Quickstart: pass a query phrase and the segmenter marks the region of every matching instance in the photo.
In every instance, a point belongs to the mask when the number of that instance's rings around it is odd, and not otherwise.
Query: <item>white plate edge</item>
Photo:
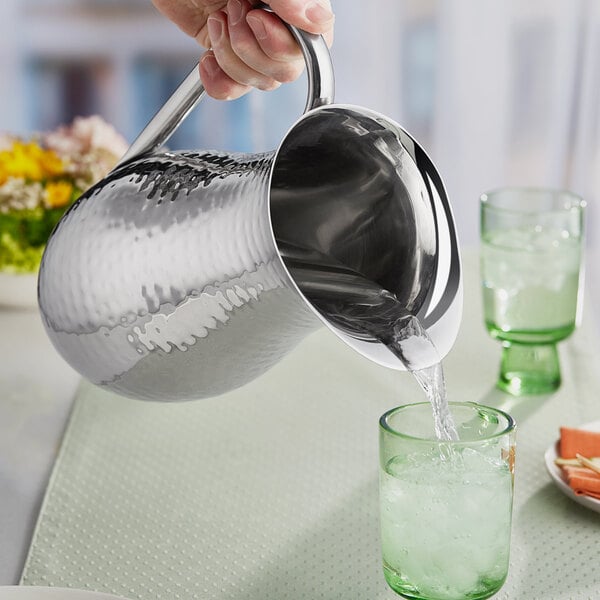
[[[125,598],[101,592],[71,588],[20,585],[18,586],[0,586],[0,600],[57,600],[61,599],[70,600],[127,600]]]
[[[559,440],[557,439],[554,443],[549,446],[544,454],[545,466],[554,484],[567,496],[576,502],[596,512],[600,512],[600,500],[583,495],[576,495],[563,478],[561,468],[556,465],[554,461],[558,456],[557,451],[557,447]],[[600,419],[573,428],[600,432]]]

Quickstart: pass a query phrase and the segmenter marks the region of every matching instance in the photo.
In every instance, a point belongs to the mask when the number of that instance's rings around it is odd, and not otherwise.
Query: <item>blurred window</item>
[[[77,115],[87,115],[99,112],[100,85],[104,75],[109,68],[106,61],[93,59],[84,61],[51,59],[34,59],[28,64],[26,74],[29,103],[28,110],[32,129],[37,131],[46,130],[70,121]]]
[[[423,142],[430,139],[435,109],[435,96],[437,43],[438,35],[436,23],[433,17],[428,19],[419,19],[404,28],[402,39],[402,79],[401,94],[403,110],[406,119],[411,125],[411,133]]]

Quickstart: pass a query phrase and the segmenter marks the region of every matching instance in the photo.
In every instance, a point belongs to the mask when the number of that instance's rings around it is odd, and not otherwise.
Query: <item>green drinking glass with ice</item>
[[[585,203],[581,198],[567,191],[523,188],[506,188],[482,195],[480,205],[481,227],[481,270],[485,324],[491,336],[501,341],[503,346],[498,388],[514,395],[541,394],[555,391],[561,383],[560,368],[556,344],[570,335],[576,327],[581,303],[583,239]]]
[[[431,405],[425,402],[402,406],[389,411],[380,418],[380,513],[384,576],[390,587],[402,597],[417,600],[471,600],[489,598],[502,587],[508,572],[514,473],[515,423],[509,415],[499,410],[472,403],[449,403],[459,440],[447,441],[436,438],[433,423]]]

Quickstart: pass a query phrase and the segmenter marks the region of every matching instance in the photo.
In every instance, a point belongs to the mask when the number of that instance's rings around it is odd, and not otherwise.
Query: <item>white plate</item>
[[[51,587],[23,586],[8,586],[6,587],[0,587],[0,600],[124,600],[116,596],[97,592]]]
[[[578,503],[596,512],[600,512],[600,500],[588,496],[575,494],[563,477],[562,470],[554,462],[558,455],[558,441],[546,450],[545,455],[545,459],[546,467],[555,484],[564,494]],[[594,421],[594,422],[579,426],[577,428],[591,431],[600,432],[600,421]]]

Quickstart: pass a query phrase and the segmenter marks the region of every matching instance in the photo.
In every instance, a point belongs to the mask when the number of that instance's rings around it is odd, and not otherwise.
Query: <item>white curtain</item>
[[[367,3],[350,0],[333,0],[337,16],[336,39],[333,52],[337,78],[337,101],[360,104],[380,111],[396,119],[424,145],[438,167],[447,186],[463,244],[476,245],[478,238],[478,197],[484,190],[507,185],[547,186],[572,189],[588,201],[588,287],[600,291],[600,264],[594,257],[600,254],[600,19],[599,0],[373,0]]]

